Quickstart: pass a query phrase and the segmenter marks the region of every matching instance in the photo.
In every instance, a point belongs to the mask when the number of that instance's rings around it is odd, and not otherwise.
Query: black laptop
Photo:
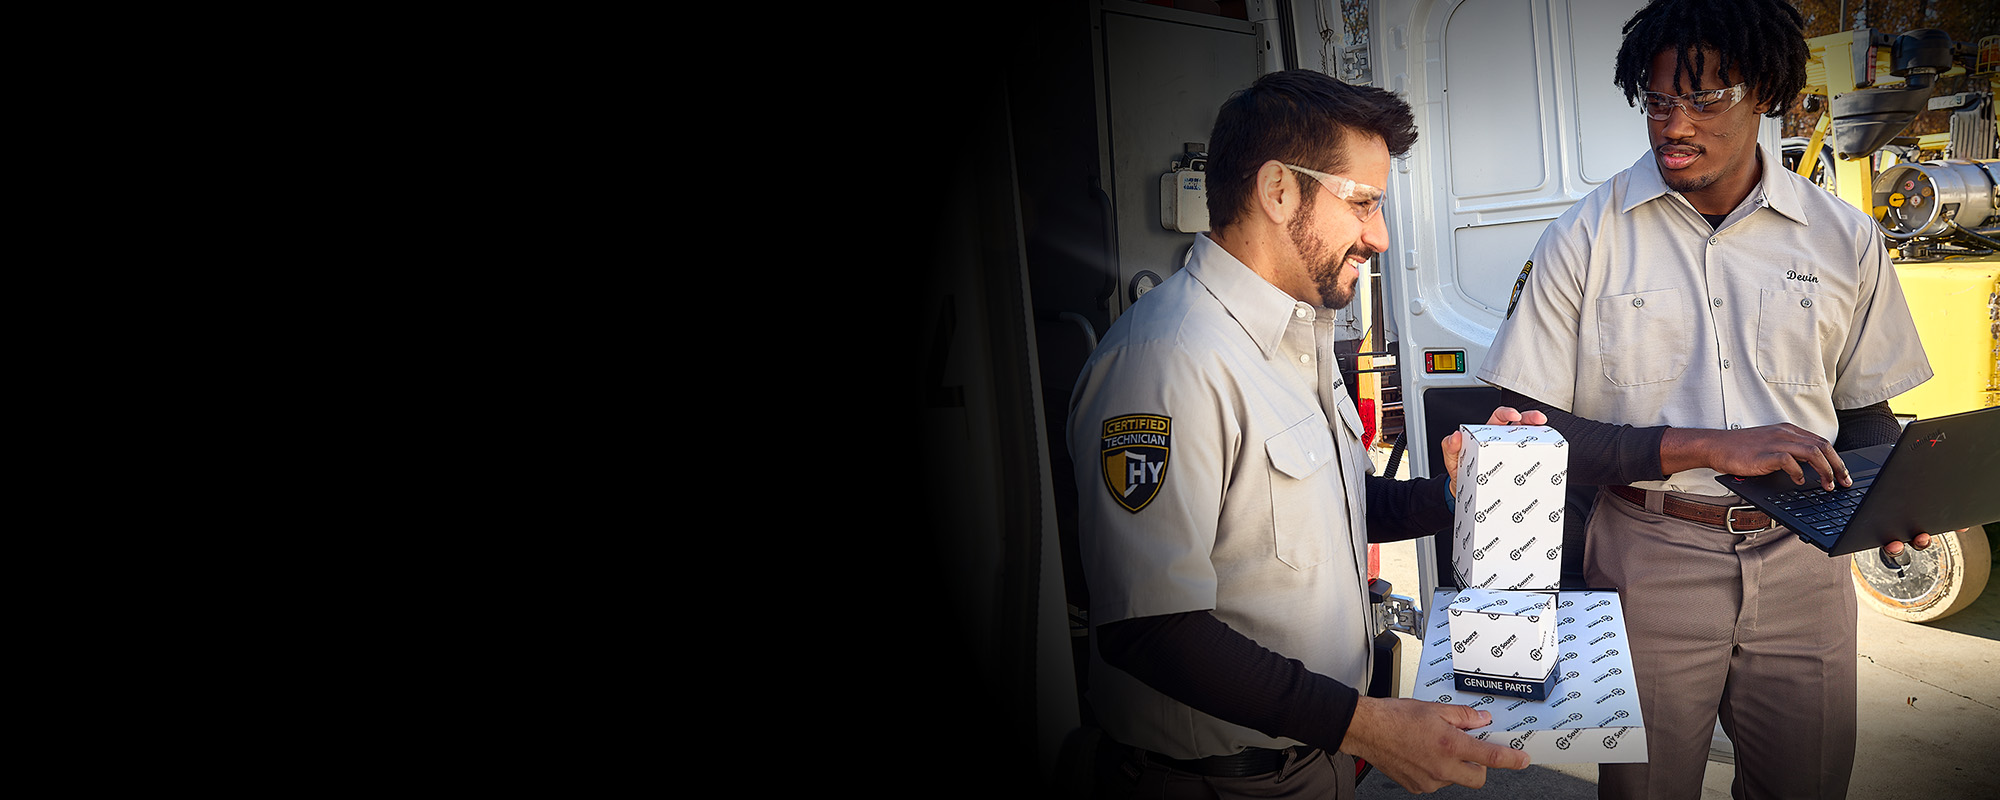
[[[1719,475],[1715,480],[1810,543],[1835,556],[1877,549],[1891,541],[1907,541],[1918,532],[1941,533],[2000,520],[2000,406],[1918,421],[1906,424],[1897,443],[1840,452],[1854,485],[1829,492],[1820,488],[1818,473],[1804,463],[1805,485],[1798,485],[1783,471],[1753,477]]]

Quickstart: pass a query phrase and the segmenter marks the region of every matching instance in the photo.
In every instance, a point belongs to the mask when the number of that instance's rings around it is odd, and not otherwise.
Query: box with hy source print
[[[1441,586],[1434,594],[1429,607],[1424,645],[1415,680],[1414,699],[1467,706],[1487,711],[1493,716],[1490,725],[1467,733],[1529,753],[1533,763],[1614,763],[1647,761],[1647,746],[1618,593],[1604,590],[1563,590],[1556,593],[1555,609],[1557,640],[1561,653],[1554,662],[1553,683],[1545,700],[1534,700],[1457,687],[1456,653],[1448,610],[1461,590]]]
[[[1560,658],[1555,610],[1558,599],[1554,592],[1510,591],[1463,589],[1445,610],[1452,640],[1454,681],[1459,690],[1544,700],[1556,675],[1552,668]]]
[[[1548,426],[1463,425],[1460,430],[1464,435],[1456,487],[1452,553],[1453,576],[1459,587],[1516,590],[1554,589],[1560,586],[1567,451],[1565,439]]]

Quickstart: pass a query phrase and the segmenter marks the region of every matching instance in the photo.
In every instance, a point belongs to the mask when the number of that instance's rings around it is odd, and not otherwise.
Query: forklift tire
[[[1929,622],[1945,618],[1967,607],[1983,593],[1992,569],[1992,547],[1986,531],[1974,526],[1962,536],[1953,533],[1933,534],[1933,545],[1923,550],[1912,550],[1911,564],[1900,570],[1891,570],[1883,564],[1876,550],[1854,554],[1851,561],[1853,580],[1862,605],[1891,618],[1913,622]]]

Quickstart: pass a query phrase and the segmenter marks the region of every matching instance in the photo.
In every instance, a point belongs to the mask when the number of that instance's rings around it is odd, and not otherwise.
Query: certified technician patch
[[[1515,283],[1511,295],[1506,317],[1510,319],[1514,311],[1533,265],[1531,260],[1526,262]]]
[[[1134,414],[1110,419],[1104,422],[1102,444],[1102,467],[1105,484],[1114,501],[1131,512],[1139,512],[1156,497],[1165,478],[1170,450],[1171,420],[1166,415]]]

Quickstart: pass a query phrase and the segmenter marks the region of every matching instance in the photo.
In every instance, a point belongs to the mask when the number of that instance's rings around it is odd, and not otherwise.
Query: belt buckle
[[[1733,534],[1744,535],[1761,533],[1771,531],[1779,527],[1774,517],[1767,515],[1767,526],[1761,529],[1753,530],[1736,530],[1734,520],[1734,515],[1737,510],[1757,511],[1756,506],[1746,505],[1728,506],[1725,517],[1725,530]]]

